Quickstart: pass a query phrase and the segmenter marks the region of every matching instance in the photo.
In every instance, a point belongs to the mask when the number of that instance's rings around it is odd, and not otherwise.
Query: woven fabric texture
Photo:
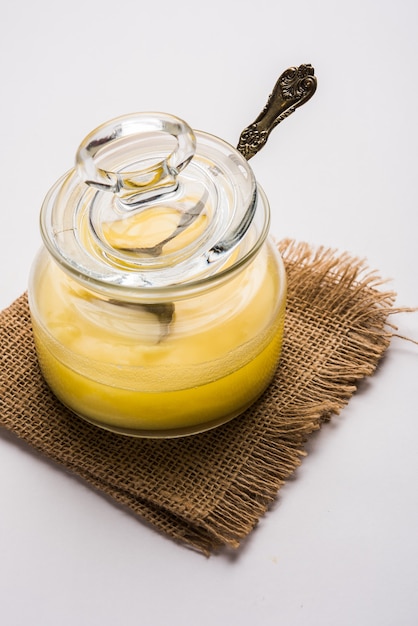
[[[179,439],[161,440],[135,439],[107,432],[82,421],[61,405],[43,381],[36,359],[26,293],[0,314],[0,424],[39,451],[177,541],[210,555],[224,545],[237,548],[254,527],[276,497],[279,489],[301,462],[307,437],[347,403],[361,379],[374,372],[392,337],[387,319],[393,311],[395,293],[382,291],[379,277],[349,255],[284,239],[278,245],[288,273],[288,301],[282,357],[274,380],[260,400],[240,417],[209,432]]]

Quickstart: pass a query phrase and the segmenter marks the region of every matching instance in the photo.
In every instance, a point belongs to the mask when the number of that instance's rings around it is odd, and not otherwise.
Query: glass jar
[[[99,426],[123,434],[146,437],[180,436],[204,431],[238,416],[262,394],[274,376],[281,349],[286,301],[286,278],[283,263],[274,244],[269,240],[269,205],[247,161],[236,149],[220,139],[199,131],[193,132],[185,122],[168,114],[142,113],[120,117],[101,126],[85,138],[77,151],[75,168],[61,178],[48,193],[41,210],[41,230],[44,244],[33,265],[28,289],[35,343],[41,370],[52,391],[73,413]]]

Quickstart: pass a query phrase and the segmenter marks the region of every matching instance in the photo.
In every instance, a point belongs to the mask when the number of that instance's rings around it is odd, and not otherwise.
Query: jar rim
[[[65,257],[46,233],[41,215],[41,233],[44,244],[54,260],[59,266],[77,282],[90,290],[105,296],[113,296],[122,301],[154,301],[165,300],[170,296],[178,298],[190,296],[192,292],[198,293],[203,290],[209,289],[225,282],[232,276],[244,269],[256,256],[267,239],[270,228],[270,210],[267,196],[262,188],[258,183],[257,188],[258,203],[257,208],[262,211],[262,225],[255,240],[250,245],[245,253],[232,263],[212,274],[204,275],[191,281],[174,284],[140,287],[124,282],[110,282],[94,275],[81,272],[78,266],[69,258]],[[49,192],[54,193],[54,186]]]

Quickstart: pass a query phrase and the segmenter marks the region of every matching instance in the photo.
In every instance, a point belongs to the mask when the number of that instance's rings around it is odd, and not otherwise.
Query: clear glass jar
[[[99,426],[123,434],[146,437],[180,436],[200,432],[226,422],[244,411],[265,391],[275,372],[281,351],[286,299],[286,278],[283,263],[269,236],[269,206],[264,193],[257,184],[249,164],[235,148],[216,137],[189,128],[185,122],[167,114],[142,113],[117,118],[93,131],[79,146],[75,168],[61,178],[48,193],[41,211],[41,229],[44,245],[33,265],[28,289],[36,349],[43,375],[56,396],[75,414]]]

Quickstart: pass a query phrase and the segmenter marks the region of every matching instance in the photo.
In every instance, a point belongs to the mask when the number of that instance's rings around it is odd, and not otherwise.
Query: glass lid
[[[128,293],[137,290],[156,293],[160,290],[205,282],[215,275],[221,275],[246,261],[263,242],[268,230],[268,206],[263,194],[258,203],[258,190],[252,170],[247,161],[236,149],[219,138],[200,131],[193,131],[183,120],[164,113],[136,113],[115,119],[97,128],[83,140],[77,151],[75,168],[61,178],[48,193],[41,211],[41,231],[46,246],[64,269],[92,288],[120,288]],[[255,241],[246,237],[250,225],[256,222],[255,212],[261,213]]]

